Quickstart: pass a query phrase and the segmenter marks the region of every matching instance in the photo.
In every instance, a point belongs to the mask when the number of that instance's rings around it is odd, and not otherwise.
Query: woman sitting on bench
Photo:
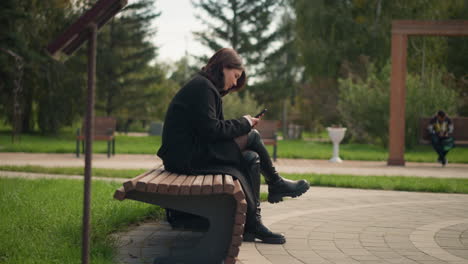
[[[268,200],[271,204],[282,201],[284,196],[298,197],[309,189],[309,185],[305,180],[295,181],[290,181],[279,176],[261,139],[260,135],[254,128],[261,120],[247,114],[239,119],[223,120],[222,97],[232,92],[240,91],[246,84],[246,74],[240,57],[234,49],[223,48],[215,53],[209,60],[206,66],[178,91],[169,106],[166,114],[162,138],[162,145],[158,152],[158,156],[162,159],[166,170],[179,173],[190,174],[215,174],[220,173],[229,174],[239,179],[247,196],[248,206],[244,236],[244,241],[253,241],[257,238],[265,243],[282,244],[286,241],[282,234],[271,232],[261,221],[259,196],[260,190],[260,171],[264,176],[269,189]]]

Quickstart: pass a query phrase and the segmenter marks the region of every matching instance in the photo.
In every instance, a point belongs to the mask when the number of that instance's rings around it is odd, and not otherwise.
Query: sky
[[[190,55],[196,55],[200,56],[205,54],[210,55],[210,50],[194,39],[192,32],[196,31],[200,31],[205,28],[200,21],[195,18],[195,8],[192,5],[190,0],[156,0],[156,9],[161,12],[160,17],[156,18],[153,25],[157,28],[157,32],[152,41],[159,48],[158,53],[158,61],[173,62],[183,57],[186,52]],[[196,12],[201,12],[198,9]]]

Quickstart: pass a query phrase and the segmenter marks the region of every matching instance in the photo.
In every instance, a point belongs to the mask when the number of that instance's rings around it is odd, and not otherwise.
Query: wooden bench
[[[162,168],[155,168],[123,183],[123,187],[115,191],[114,198],[119,200],[130,199],[140,201],[197,215],[207,218],[210,224],[208,230],[195,247],[187,249],[182,255],[165,256],[156,259],[154,263],[214,263],[218,264],[223,262],[227,264],[235,263],[239,252],[239,248],[243,240],[243,232],[246,218],[247,204],[240,182],[229,175],[183,175],[166,171]]]
[[[255,128],[256,129],[258,130],[260,134],[265,145],[273,145],[273,160],[276,161],[277,157],[277,132],[276,134],[279,125],[279,121],[275,120],[261,120]]]
[[[114,133],[116,129],[116,119],[112,117],[94,117],[94,129],[93,140],[107,141],[107,156],[115,155],[115,138]],[[85,129],[85,122],[83,120],[82,129],[77,129],[76,136],[76,156],[79,157],[80,151],[80,140],[82,144],[82,149],[84,153],[85,145],[84,143],[85,139],[84,133]]]
[[[453,136],[455,140],[455,145],[468,145],[468,117],[453,117],[451,119],[453,123],[454,127]],[[420,144],[431,144],[431,136],[427,128],[429,124],[431,118],[420,118],[419,133],[419,140]]]

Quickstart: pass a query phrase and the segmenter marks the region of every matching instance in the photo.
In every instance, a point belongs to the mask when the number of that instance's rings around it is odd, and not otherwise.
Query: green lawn
[[[75,153],[75,142],[73,133],[63,133],[54,137],[50,136],[32,135],[22,135],[20,143],[12,144],[10,134],[3,132],[0,135],[0,152],[21,152],[44,153]],[[278,142],[278,157],[283,158],[330,159],[332,152],[332,143],[298,140],[285,140]],[[116,150],[117,154],[121,153],[132,154],[155,154],[161,143],[161,136],[155,136],[135,137],[127,136],[116,136]],[[387,160],[388,155],[388,151],[384,148],[380,146],[363,144],[342,144],[340,147],[340,156],[346,160],[359,160],[382,161]],[[406,150],[405,159],[411,162],[436,162],[436,154],[429,145],[417,146],[412,149]],[[464,147],[457,147],[450,152],[447,157],[451,163],[468,163],[468,148]],[[97,141],[94,145],[94,153],[106,153],[107,149],[107,142]],[[270,151],[272,151],[272,146],[267,146]]]
[[[434,192],[451,193],[464,193],[468,194],[468,179],[427,178],[419,177],[395,176],[365,176],[347,175],[325,174],[305,173],[307,174],[282,174],[282,176],[291,179],[306,179],[314,186],[338,187],[351,188],[391,190],[408,191]],[[65,175],[69,174],[78,175],[83,175],[83,168],[77,167],[52,168],[36,166],[0,166],[0,170],[11,171],[36,172],[40,173],[59,174]],[[109,169],[93,168],[93,176],[119,178],[132,178],[146,171],[141,169],[128,169],[124,170],[116,169]]]
[[[284,176],[292,180],[306,179],[313,186],[336,187],[365,189],[386,190],[425,192],[450,193],[457,193],[468,194],[468,179],[450,178],[433,178],[429,177],[425,178],[421,177],[393,176],[367,176],[345,175],[312,174],[285,174]]]
[[[53,263],[66,264],[80,263],[81,253],[82,189],[82,181],[74,180],[45,180],[5,179],[0,177],[0,210],[2,217],[0,223],[0,233],[2,238],[0,242],[0,263],[16,264],[41,263],[48,264]],[[121,184],[94,181],[92,188],[92,222],[91,263],[113,263],[113,257],[115,253],[115,243],[108,234],[118,230],[123,229],[131,223],[141,221],[146,218],[157,219],[162,218],[162,211],[159,207],[135,201],[127,201],[120,202],[112,198],[114,190]]]

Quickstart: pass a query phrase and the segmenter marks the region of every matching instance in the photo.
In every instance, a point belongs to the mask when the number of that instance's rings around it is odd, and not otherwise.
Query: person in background
[[[428,128],[429,132],[431,135],[431,142],[434,149],[438,155],[438,162],[444,166],[448,163],[446,156],[449,150],[454,147],[454,138],[451,136],[453,132],[454,128],[452,121],[443,110],[439,110],[435,116],[431,119]]]

